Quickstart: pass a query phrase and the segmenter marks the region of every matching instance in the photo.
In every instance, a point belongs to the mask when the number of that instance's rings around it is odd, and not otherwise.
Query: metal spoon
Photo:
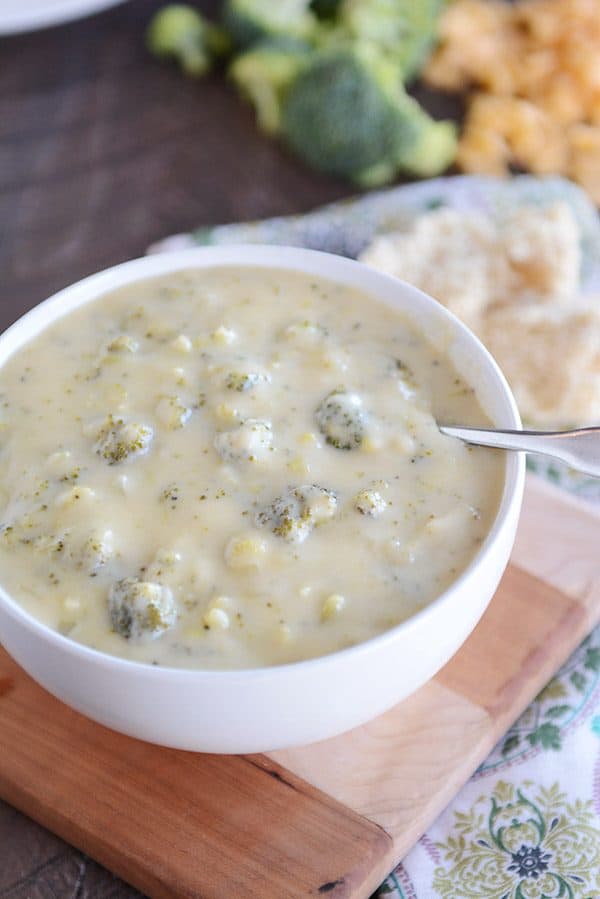
[[[545,432],[525,430],[509,430],[505,431],[464,427],[440,426],[440,431],[449,436],[461,439],[467,443],[504,449],[514,450],[546,455],[561,460],[582,473],[600,478],[600,426],[560,432]]]

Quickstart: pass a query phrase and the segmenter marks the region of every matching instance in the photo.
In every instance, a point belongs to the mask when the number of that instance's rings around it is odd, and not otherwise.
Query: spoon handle
[[[564,462],[582,473],[600,478],[600,427],[593,427],[582,429],[558,432],[546,432],[523,430],[509,430],[505,431],[459,427],[441,426],[440,431],[448,436],[455,437],[473,444],[511,450],[515,450],[551,456]]]

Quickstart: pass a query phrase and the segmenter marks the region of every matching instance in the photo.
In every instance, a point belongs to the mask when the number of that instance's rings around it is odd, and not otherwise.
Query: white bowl
[[[45,28],[81,18],[119,4],[125,0],[3,0],[0,4],[0,35],[16,34]]]
[[[398,626],[367,642],[320,658],[274,667],[247,670],[211,671],[155,667],[114,657],[73,642],[39,622],[0,587],[0,640],[11,655],[39,683],[70,706],[106,726],[141,739],[181,749],[227,753],[256,752],[319,741],[356,726],[385,711],[421,686],[449,660],[473,629],[489,603],[506,566],[514,539],[524,487],[524,458],[519,454],[507,454],[504,489],[497,517],[479,552],[461,576],[430,605]],[[196,249],[134,260],[99,273],[61,291],[28,313],[0,337],[0,364],[54,320],[107,292],[137,280],[194,267],[227,266],[258,266],[298,271],[360,288],[401,311],[434,340],[442,342],[461,375],[474,387],[482,405],[497,427],[520,428],[520,421],[514,398],[497,365],[476,337],[442,306],[413,287],[353,261],[320,252],[283,247],[259,246],[225,246]]]

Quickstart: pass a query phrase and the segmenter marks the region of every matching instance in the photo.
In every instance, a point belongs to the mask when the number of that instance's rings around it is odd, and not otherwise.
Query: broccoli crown
[[[282,129],[289,145],[298,155],[315,168],[345,177],[352,177],[383,162],[393,163],[398,142],[398,124],[393,105],[379,80],[375,67],[369,66],[356,50],[342,47],[315,53],[307,67],[300,73],[288,90],[283,110]]]
[[[294,38],[281,37],[266,41],[262,41],[236,57],[229,69],[229,74],[242,94],[250,100],[255,108],[259,127],[267,133],[277,133],[280,127],[282,102],[288,88],[306,61],[311,46]]]
[[[353,46],[342,43],[314,53],[288,89],[283,104],[282,131],[290,146],[297,154],[316,169],[349,178],[362,186],[376,186],[390,181],[399,169],[416,174],[433,175],[443,171],[452,160],[456,146],[455,128],[451,123],[434,121],[404,89],[397,65],[387,57],[378,55],[373,45]]]
[[[248,47],[263,39],[268,39],[283,36],[310,40],[320,26],[317,19],[310,9],[310,0],[276,0],[276,2],[265,2],[265,0],[225,0],[223,7],[223,25],[237,46],[243,48]]]
[[[183,4],[171,4],[158,11],[149,24],[146,37],[148,49],[157,57],[174,57],[185,73],[194,76],[200,76],[209,71],[215,58],[226,54],[230,48],[230,41],[226,32],[221,28],[209,22],[193,7]]]
[[[438,16],[445,0],[342,0],[337,19],[338,25],[348,33],[354,41],[372,43],[399,65],[403,79],[408,79],[416,73],[434,39]]]
[[[228,73],[240,91],[255,107],[259,127],[268,134],[281,134],[292,150],[313,168],[348,179],[365,188],[388,184],[400,170],[419,176],[432,176],[444,170],[456,155],[456,133],[451,123],[435,123],[405,91],[402,83],[416,73],[434,39],[438,16],[446,0],[224,0],[222,7],[223,29],[207,21],[193,6],[172,3],[153,16],[146,38],[151,51],[160,57],[173,56],[187,74],[200,76],[210,69],[215,59],[237,48]]]
[[[454,122],[448,121],[434,121],[413,101],[419,114],[415,113],[414,120],[416,126],[416,136],[409,146],[399,147],[398,163],[401,169],[413,175],[420,177],[432,177],[444,170],[453,162],[456,153],[457,143],[457,128]]]

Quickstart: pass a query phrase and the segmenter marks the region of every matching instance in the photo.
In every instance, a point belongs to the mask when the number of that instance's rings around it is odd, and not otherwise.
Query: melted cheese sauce
[[[376,636],[421,609],[452,583],[475,555],[495,516],[503,483],[504,459],[495,451],[468,447],[439,433],[435,419],[474,425],[489,424],[473,392],[443,356],[399,314],[360,292],[322,280],[278,270],[215,268],[179,273],[125,287],[63,317],[15,354],[0,371],[0,578],[4,587],[36,617],[72,639],[105,652],[153,664],[200,668],[237,668],[284,663],[325,654]]]

